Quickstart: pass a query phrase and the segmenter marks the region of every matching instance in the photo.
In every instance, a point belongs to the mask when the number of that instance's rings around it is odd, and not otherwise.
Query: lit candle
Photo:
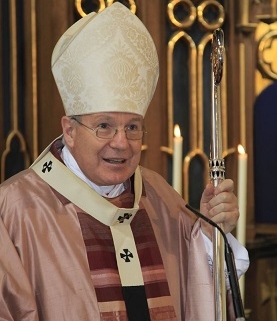
[[[238,145],[238,199],[238,203],[240,215],[237,225],[237,236],[236,234],[237,239],[241,244],[245,246],[246,242],[246,221],[247,199],[247,160],[248,156],[245,151],[242,145]],[[239,281],[242,300],[244,303],[244,276],[242,276]]]
[[[180,128],[177,124],[174,127],[174,144],[173,149],[174,147],[173,154],[173,187],[181,196],[182,194],[182,155],[183,143],[183,139],[181,135]]]

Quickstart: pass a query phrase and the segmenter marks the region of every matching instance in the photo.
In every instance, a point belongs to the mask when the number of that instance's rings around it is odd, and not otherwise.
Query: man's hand
[[[212,184],[208,184],[203,192],[200,203],[200,212],[218,224],[222,224],[223,229],[225,233],[227,233],[233,230],[236,224],[239,217],[239,214],[237,198],[233,192],[234,188],[234,182],[230,179],[226,179],[220,183],[216,188]],[[208,224],[202,221],[201,225],[204,233],[210,238],[212,234],[212,227]]]

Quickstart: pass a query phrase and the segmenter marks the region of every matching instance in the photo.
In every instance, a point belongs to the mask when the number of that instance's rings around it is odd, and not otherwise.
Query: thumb
[[[208,183],[205,188],[202,194],[201,201],[201,203],[206,203],[210,201],[214,196],[214,186],[210,183]]]

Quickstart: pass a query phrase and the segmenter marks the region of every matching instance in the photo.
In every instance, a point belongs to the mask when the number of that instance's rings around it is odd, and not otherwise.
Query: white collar
[[[97,185],[87,178],[81,170],[75,159],[70,152],[67,146],[65,145],[62,150],[61,155],[62,158],[66,166],[75,174],[81,179],[85,182],[94,190],[99,194],[102,196],[109,198],[113,198],[119,195],[125,190],[125,186],[123,183],[115,185],[107,186],[99,186]]]

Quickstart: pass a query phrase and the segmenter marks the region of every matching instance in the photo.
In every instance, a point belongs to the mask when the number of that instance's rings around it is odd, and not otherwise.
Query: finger
[[[211,210],[217,206],[220,205],[224,206],[224,204],[230,204],[235,208],[237,208],[237,198],[233,193],[229,192],[221,192],[221,193],[210,199],[207,205],[207,209],[210,211]]]
[[[230,215],[228,214],[234,215],[234,219],[237,219],[239,215],[238,208],[231,203],[220,203],[209,210],[209,216],[212,218],[217,220],[217,223],[220,218],[221,222],[225,219],[227,218],[225,217]]]
[[[216,185],[215,191],[215,195],[216,195],[223,192],[233,192],[234,190],[234,184],[233,180],[229,179],[225,179],[225,180],[221,182],[217,187]]]

